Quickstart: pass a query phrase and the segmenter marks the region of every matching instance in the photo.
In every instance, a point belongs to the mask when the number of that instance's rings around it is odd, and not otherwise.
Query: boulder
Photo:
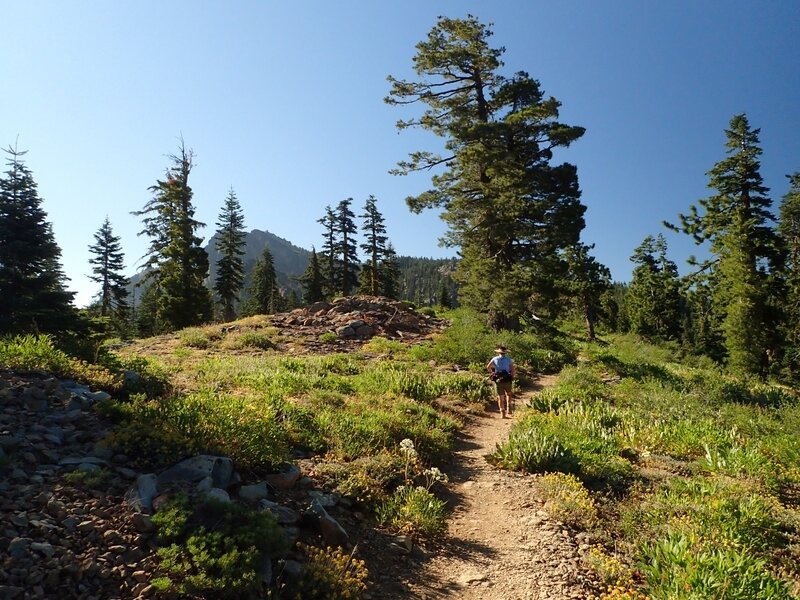
[[[266,483],[276,490],[287,490],[292,488],[300,478],[301,474],[300,468],[295,465],[287,465],[281,472],[273,474],[269,474],[265,476]]]
[[[227,457],[208,455],[199,455],[184,460],[164,471],[158,475],[158,485],[180,481],[197,482],[209,476],[213,479],[214,487],[225,489],[229,486],[233,472],[233,464],[231,459]]]

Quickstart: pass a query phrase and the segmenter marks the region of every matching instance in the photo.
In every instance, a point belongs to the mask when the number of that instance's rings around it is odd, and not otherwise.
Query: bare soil
[[[532,388],[518,395],[517,410],[511,418],[502,419],[497,409],[475,419],[458,442],[451,463],[442,469],[450,475],[450,501],[453,511],[445,542],[438,548],[415,560],[413,552],[403,572],[393,573],[393,586],[373,591],[373,598],[393,598],[501,600],[587,599],[597,591],[592,574],[581,556],[589,547],[585,534],[572,532],[564,525],[550,518],[535,484],[535,476],[499,470],[488,463],[485,457],[506,439],[513,422],[524,410],[522,399],[529,398],[530,393],[552,383],[553,377],[542,376]]]

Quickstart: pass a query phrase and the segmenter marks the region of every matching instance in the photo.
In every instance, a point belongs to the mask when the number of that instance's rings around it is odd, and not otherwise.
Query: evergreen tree
[[[324,300],[325,296],[324,291],[324,282],[320,265],[316,251],[312,246],[312,252],[307,269],[302,276],[298,278],[303,288],[303,300],[307,305]]]
[[[786,252],[786,260],[784,272],[786,290],[784,308],[785,319],[783,330],[783,335],[785,347],[783,354],[783,362],[789,378],[792,382],[800,381],[800,171],[789,176],[790,184],[790,189],[782,199],[778,229],[783,246]]]
[[[325,215],[316,221],[323,225],[324,231],[323,242],[321,256],[322,260],[321,267],[321,271],[323,283],[323,290],[326,296],[331,297],[335,296],[338,290],[337,275],[336,246],[337,235],[336,234],[336,216],[329,204],[325,210]]]
[[[127,300],[129,279],[120,273],[124,268],[124,258],[119,237],[114,235],[110,221],[107,216],[99,230],[94,234],[95,244],[89,246],[89,250],[93,257],[88,261],[93,267],[89,279],[100,285],[100,290],[96,296],[99,304],[99,312],[102,317],[110,317],[114,328],[121,332],[127,332],[130,307]]]
[[[367,258],[361,269],[361,275],[359,288],[361,292],[370,295],[376,296],[382,293],[380,266],[386,255],[388,239],[383,217],[377,208],[375,196],[369,195],[364,207],[364,213],[360,215],[363,220],[362,229],[364,236],[364,242],[359,246]]]
[[[763,374],[766,368],[768,340],[777,324],[770,321],[768,307],[770,279],[781,258],[776,232],[767,224],[774,219],[770,211],[771,201],[760,173],[759,129],[751,129],[747,117],[741,114],[733,117],[726,132],[728,157],[717,163],[709,172],[709,187],[717,191],[714,195],[691,206],[689,214],[680,216],[680,226],[666,224],[672,228],[692,235],[698,244],[708,241],[712,258],[700,265],[712,290],[713,310],[717,312],[720,325],[729,364],[734,371],[752,374]]]
[[[242,257],[245,253],[244,248],[246,233],[244,229],[244,216],[240,205],[232,187],[218,218],[217,227],[216,250],[220,253],[214,289],[219,296],[223,311],[223,320],[232,321],[236,318],[235,305],[244,283],[244,262]]]
[[[667,242],[663,235],[659,234],[656,239],[648,235],[636,250],[630,260],[636,265],[627,294],[627,312],[632,331],[649,338],[672,339],[679,339],[681,324],[681,299],[679,290],[680,286],[676,264],[667,258]]]
[[[246,313],[250,315],[261,314],[273,314],[280,311],[282,300],[278,286],[273,257],[269,247],[265,246],[264,251],[254,267],[251,284],[248,290],[248,299],[246,303]]]
[[[201,245],[202,239],[195,235],[195,231],[205,225],[194,219],[195,208],[192,203],[193,193],[188,181],[193,164],[193,153],[181,143],[179,154],[170,156],[173,164],[167,169],[165,178],[149,188],[153,195],[142,210],[132,214],[143,217],[144,228],[140,234],[148,235],[151,239],[145,266],[148,270],[148,278],[158,289],[158,300],[156,322],[167,331],[207,322],[212,317],[212,304],[210,292],[203,283],[208,274],[208,255]]]
[[[37,186],[30,171],[21,160],[25,153],[9,147],[6,151],[8,158],[8,169],[0,180],[0,333],[57,332],[73,328],[77,323],[77,315],[72,305],[74,294],[65,290],[65,278],[60,265],[61,254],[37,191]]]
[[[358,264],[357,245],[355,237],[357,230],[354,220],[355,216],[350,207],[353,198],[348,198],[339,202],[335,213],[337,240],[334,247],[337,265],[337,273],[335,279],[338,285],[337,290],[344,296],[348,296],[358,286]]]
[[[554,149],[568,146],[584,134],[584,129],[558,122],[559,101],[545,96],[538,81],[521,71],[508,78],[498,74],[504,49],[489,47],[490,29],[471,16],[465,19],[440,18],[425,40],[419,43],[413,62],[420,81],[404,81],[389,77],[392,88],[386,102],[397,105],[421,102],[428,106],[421,116],[397,123],[399,128],[419,127],[444,138],[445,156],[426,151],[415,152],[393,172],[402,174],[439,167],[445,169],[432,178],[432,189],[406,200],[414,213],[427,208],[439,208],[449,229],[442,242],[461,249],[461,259],[456,274],[463,302],[479,310],[488,310],[490,324],[496,328],[519,328],[520,318],[534,299],[549,307],[557,291],[557,282],[563,279],[566,267],[559,252],[577,243],[584,224],[576,168],[571,164],[550,165]]]
[[[587,327],[587,336],[590,341],[596,340],[595,328],[604,293],[611,288],[610,273],[607,267],[597,262],[588,252],[595,246],[578,243],[569,248],[565,253],[566,262],[569,268],[567,279],[563,282],[566,292],[580,310],[582,314]]]
[[[452,304],[449,292],[446,283],[442,278],[439,283],[439,287],[437,293],[437,304],[444,308],[452,308]]]
[[[400,273],[396,254],[392,244],[388,242],[379,266],[380,288],[380,295],[396,300],[399,296],[399,287]]]

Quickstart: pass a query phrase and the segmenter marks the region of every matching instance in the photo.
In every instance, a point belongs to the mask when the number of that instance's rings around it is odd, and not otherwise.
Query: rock
[[[230,503],[231,499],[227,491],[220,488],[213,488],[206,493],[206,497],[212,499],[222,502],[226,503]]]
[[[233,464],[231,459],[227,457],[208,455],[200,455],[183,460],[158,475],[158,485],[179,481],[197,482],[208,476],[212,476],[214,487],[225,489],[229,486],[233,472]]]
[[[153,500],[158,493],[158,483],[156,475],[152,474],[147,474],[138,476],[135,484],[129,489],[125,496],[125,502],[135,510],[150,512],[153,510]]]
[[[275,518],[278,523],[285,525],[293,525],[300,521],[300,516],[298,512],[292,509],[267,500],[261,500],[258,507],[263,511],[269,511]]]
[[[287,490],[292,488],[301,476],[300,468],[295,465],[288,465],[285,469],[278,473],[272,474],[265,475],[265,482],[277,490]]]
[[[24,589],[20,587],[7,585],[0,585],[0,599],[7,600],[13,600],[18,597],[24,592]]]
[[[317,490],[313,490],[308,492],[309,496],[313,499],[319,502],[319,504],[326,508],[331,508],[337,505],[341,499],[341,495],[336,493],[328,494],[322,492]]]
[[[77,466],[89,464],[100,466],[107,466],[108,464],[106,460],[95,456],[87,456],[83,457],[69,457],[60,459],[58,463],[61,466]]]
[[[150,516],[142,513],[134,513],[131,518],[133,524],[137,531],[147,534],[151,533],[155,531],[155,527]]]
[[[333,546],[346,546],[349,541],[349,536],[342,526],[332,517],[328,513],[318,500],[314,499],[311,503],[305,514],[309,517],[312,523],[316,525],[320,532],[326,545]]]
[[[211,490],[214,486],[213,479],[211,476],[207,476],[200,481],[196,486],[196,489],[200,492],[205,493]]]
[[[26,555],[31,545],[32,541],[30,538],[18,537],[11,540],[7,551],[9,556],[13,558],[21,558]]]
[[[49,558],[53,557],[55,553],[55,550],[51,543],[46,543],[34,542],[30,544],[30,550],[37,552]]]
[[[485,581],[488,578],[485,574],[474,571],[468,571],[458,576],[456,580],[457,583],[463,586],[467,586],[471,584]]]
[[[238,493],[239,497],[246,500],[255,502],[267,498],[270,493],[270,488],[266,482],[262,482],[255,484],[241,486]]]

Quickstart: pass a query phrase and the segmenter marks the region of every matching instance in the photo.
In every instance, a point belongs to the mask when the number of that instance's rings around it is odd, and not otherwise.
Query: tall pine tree
[[[324,291],[324,282],[320,265],[316,251],[312,246],[312,252],[308,266],[303,275],[298,278],[303,288],[303,300],[307,305],[324,300],[325,296]]]
[[[122,274],[124,267],[124,256],[119,237],[114,235],[110,221],[107,216],[100,228],[94,235],[95,243],[89,246],[89,251],[93,256],[89,261],[92,266],[92,274],[88,277],[96,283],[100,284],[100,289],[96,297],[99,305],[100,315],[104,317],[110,317],[113,325],[118,331],[123,332],[127,331],[130,308],[128,304],[128,291],[129,279]]]
[[[132,214],[143,217],[144,228],[140,234],[148,235],[151,239],[145,266],[149,270],[148,279],[156,286],[157,304],[156,321],[159,327],[170,330],[201,324],[210,320],[212,316],[212,305],[211,294],[203,283],[208,274],[208,255],[201,245],[202,239],[194,234],[204,224],[194,219],[195,209],[192,203],[193,193],[188,181],[193,164],[193,153],[181,142],[178,155],[170,155],[172,165],[167,169],[165,178],[149,188],[153,196],[141,210]]]
[[[25,152],[10,148],[5,151],[8,156],[8,169],[0,180],[0,333],[57,332],[73,328],[76,324],[76,313],[72,305],[74,294],[65,290],[65,278],[60,265],[61,253],[44,210],[32,174],[22,161]]]
[[[667,258],[667,242],[663,235],[659,234],[656,239],[648,235],[636,250],[630,260],[636,265],[633,271],[632,279],[626,295],[627,312],[630,323],[631,330],[645,337],[665,339],[679,339],[681,330],[681,302],[677,266]]]
[[[691,206],[689,214],[680,214],[680,226],[667,225],[693,236],[697,243],[708,242],[712,257],[700,267],[706,272],[712,291],[714,309],[717,313],[729,365],[733,371],[748,374],[763,374],[767,365],[768,342],[778,324],[770,321],[768,307],[770,279],[781,259],[776,232],[768,223],[775,219],[770,211],[771,201],[760,173],[759,129],[752,129],[745,114],[733,116],[726,132],[726,158],[716,164],[709,172],[709,186],[717,193]]]
[[[784,274],[786,292],[785,292],[783,337],[784,341],[783,358],[783,365],[789,380],[793,382],[800,382],[800,171],[789,176],[790,188],[782,200],[780,207],[780,217],[778,229],[786,255]]]
[[[335,211],[337,239],[334,248],[337,261],[337,273],[335,278],[338,290],[343,296],[349,296],[358,285],[358,273],[359,269],[356,238],[357,228],[354,221],[355,215],[350,208],[353,198],[347,198],[339,202]]]
[[[316,221],[324,227],[322,250],[321,253],[321,270],[324,294],[329,297],[335,296],[338,290],[337,275],[336,245],[337,241],[336,224],[336,216],[332,208],[328,205],[325,210],[325,215]]]
[[[366,294],[376,296],[382,294],[381,275],[380,268],[383,260],[386,256],[388,239],[383,216],[377,208],[377,200],[371,194],[366,201],[363,212],[360,216],[362,220],[362,230],[364,237],[364,241],[360,246],[366,258],[361,270],[359,291]]]
[[[551,165],[554,149],[566,147],[583,135],[584,128],[566,125],[558,121],[560,103],[553,97],[546,97],[539,83],[523,71],[507,77],[500,74],[502,49],[488,46],[492,30],[471,16],[465,19],[440,18],[425,40],[418,44],[413,63],[419,81],[404,81],[389,77],[392,88],[386,102],[396,105],[419,103],[428,106],[419,117],[397,123],[399,128],[420,127],[444,139],[445,156],[427,151],[416,151],[393,172],[400,174],[439,168],[443,170],[432,178],[432,189],[406,200],[414,213],[427,208],[439,208],[449,229],[442,242],[460,249],[462,259],[455,274],[464,304],[488,312],[489,322],[495,328],[519,328],[521,318],[533,300],[550,307],[567,269],[560,252],[578,243],[584,221],[576,168],[570,164]]]
[[[248,298],[246,302],[245,311],[247,315],[264,314],[274,314],[281,309],[281,297],[274,265],[273,256],[268,246],[265,246],[262,254],[253,268],[251,283],[247,291]]]
[[[588,253],[595,246],[579,243],[572,246],[565,251],[565,259],[568,266],[568,274],[566,280],[562,282],[567,294],[581,312],[587,327],[587,336],[590,341],[595,340],[596,336],[595,328],[604,293],[611,288],[610,273],[608,269]]]
[[[219,296],[222,307],[224,321],[231,321],[235,319],[235,306],[244,283],[244,262],[242,257],[245,253],[244,248],[246,233],[244,229],[244,216],[240,205],[232,187],[218,218],[216,236],[216,249],[220,254],[220,258],[217,264],[217,272],[214,289]]]

